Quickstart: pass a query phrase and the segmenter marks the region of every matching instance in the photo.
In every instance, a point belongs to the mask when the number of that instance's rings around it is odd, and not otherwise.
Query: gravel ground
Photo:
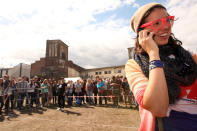
[[[73,107],[67,107],[62,111],[58,111],[56,107],[52,106],[48,108],[32,109],[20,111],[14,110],[8,114],[3,113],[0,117],[0,131],[137,131],[139,126],[140,122],[139,112],[136,110],[122,106],[118,108],[115,108],[110,105],[97,106],[83,105],[79,107],[74,105]]]

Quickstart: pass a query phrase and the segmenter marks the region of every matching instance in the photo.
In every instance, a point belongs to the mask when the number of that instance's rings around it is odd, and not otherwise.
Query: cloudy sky
[[[133,46],[134,42],[133,39],[135,36],[130,27],[130,19],[136,10],[141,6],[152,1],[153,0],[0,0],[0,67],[11,67],[21,63],[29,64],[45,56],[46,40],[60,39],[69,46],[69,60],[71,60],[75,63],[85,68],[104,67],[109,66],[124,65],[128,58],[127,48]],[[157,0],[153,2],[160,2],[167,7],[168,11],[171,15],[175,15],[178,19],[175,23],[173,29],[175,36],[183,42],[183,46],[193,52],[197,53],[197,6],[197,0]]]

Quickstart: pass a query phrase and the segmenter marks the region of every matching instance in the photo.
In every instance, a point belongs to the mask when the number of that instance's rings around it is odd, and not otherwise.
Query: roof
[[[85,69],[89,71],[92,70],[98,70],[102,69],[115,68],[125,67],[125,65],[118,65],[120,66],[115,66],[103,67],[97,68],[87,69]]]
[[[84,68],[80,66],[75,64],[70,60],[68,62],[68,67],[70,67],[76,69],[77,71],[81,71],[86,70]]]

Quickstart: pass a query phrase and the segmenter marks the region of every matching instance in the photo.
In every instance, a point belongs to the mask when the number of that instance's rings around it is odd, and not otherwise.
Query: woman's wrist
[[[149,61],[157,60],[161,60],[160,59],[159,53],[158,53],[152,52],[154,53],[149,53]]]

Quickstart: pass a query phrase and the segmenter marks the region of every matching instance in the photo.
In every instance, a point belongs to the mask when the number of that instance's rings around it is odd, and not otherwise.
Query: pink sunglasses
[[[140,26],[140,28],[144,28],[148,26],[151,26],[152,29],[156,31],[159,29],[163,28],[164,24],[164,23],[168,26],[172,26],[174,22],[174,17],[176,16],[170,16],[163,18],[152,21],[144,24]]]

